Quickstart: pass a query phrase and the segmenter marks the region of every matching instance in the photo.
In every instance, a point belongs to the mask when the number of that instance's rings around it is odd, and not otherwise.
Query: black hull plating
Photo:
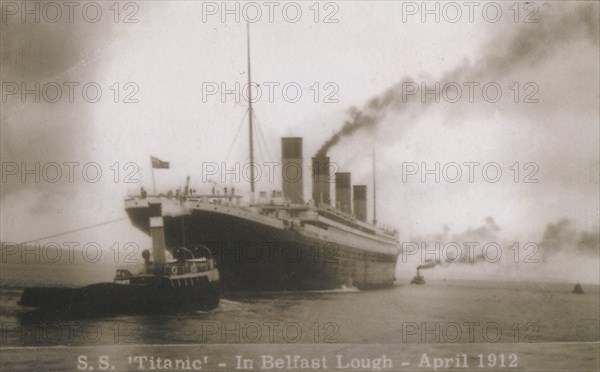
[[[220,273],[223,287],[230,290],[301,290],[334,289],[339,288],[343,285],[352,285],[361,289],[389,286],[393,284],[397,255],[370,252],[309,237],[290,229],[281,229],[246,219],[211,211],[195,210],[191,215],[174,217],[164,216],[165,235],[168,247],[185,246],[189,248],[199,245],[208,246],[215,256]],[[147,208],[127,208],[128,214],[133,224],[145,233],[149,233]]]

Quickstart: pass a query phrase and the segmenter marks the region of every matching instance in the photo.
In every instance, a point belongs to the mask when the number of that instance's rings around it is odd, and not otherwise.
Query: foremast
[[[251,68],[250,35],[250,24],[251,23],[247,22],[247,49],[248,91],[249,102],[248,115],[249,139],[249,150],[250,172],[251,203],[254,204],[255,194],[255,179],[254,160],[253,127],[253,108],[252,103],[253,103],[251,82],[252,84],[251,73]]]

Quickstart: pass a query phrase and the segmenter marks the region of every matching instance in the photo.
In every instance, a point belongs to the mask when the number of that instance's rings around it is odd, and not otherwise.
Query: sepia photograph
[[[558,371],[600,371],[600,2],[596,0],[499,1],[317,0],[277,1],[123,0],[0,0],[0,371]]]

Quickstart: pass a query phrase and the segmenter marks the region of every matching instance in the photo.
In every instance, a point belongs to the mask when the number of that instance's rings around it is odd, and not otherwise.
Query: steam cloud
[[[475,64],[471,64],[467,61],[440,77],[439,82],[466,81],[480,81],[488,76],[497,79],[514,71],[518,71],[526,66],[534,66],[553,53],[564,43],[576,40],[587,40],[598,46],[599,32],[599,20],[594,16],[598,13],[592,9],[596,4],[584,4],[577,7],[572,11],[558,11],[558,18],[552,17],[550,13],[545,13],[545,17],[532,26],[523,25],[516,29],[510,37],[500,36],[490,42],[482,48],[483,55]],[[316,157],[323,156],[345,136],[350,136],[360,129],[374,129],[390,111],[402,111],[407,104],[402,102],[402,82],[408,82],[415,81],[410,78],[405,78],[381,94],[370,99],[361,110],[353,106],[349,111],[349,118],[340,129],[327,140],[316,153]],[[418,113],[423,113],[427,104],[424,103]]]

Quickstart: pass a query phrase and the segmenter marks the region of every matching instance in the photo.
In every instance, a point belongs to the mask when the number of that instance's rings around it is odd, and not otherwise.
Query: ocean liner
[[[249,130],[250,200],[246,203],[232,188],[201,195],[194,193],[187,185],[175,195],[147,195],[145,191],[125,199],[125,208],[133,226],[150,235],[149,204],[161,203],[166,243],[169,250],[184,246],[193,251],[197,245],[210,248],[220,270],[222,287],[227,290],[306,290],[335,289],[344,286],[352,286],[362,289],[391,286],[395,279],[395,269],[399,251],[397,231],[378,226],[374,215],[373,223],[367,222],[367,185],[352,185],[350,172],[331,174],[329,157],[322,155],[312,158],[312,200],[305,200],[303,186],[303,153],[302,138],[281,138],[281,151],[282,191],[261,192],[255,200],[252,97],[250,87],[248,124]],[[248,35],[248,86],[251,87],[249,33]],[[335,179],[335,205],[332,205],[331,190]],[[375,216],[375,191],[373,201]]]

